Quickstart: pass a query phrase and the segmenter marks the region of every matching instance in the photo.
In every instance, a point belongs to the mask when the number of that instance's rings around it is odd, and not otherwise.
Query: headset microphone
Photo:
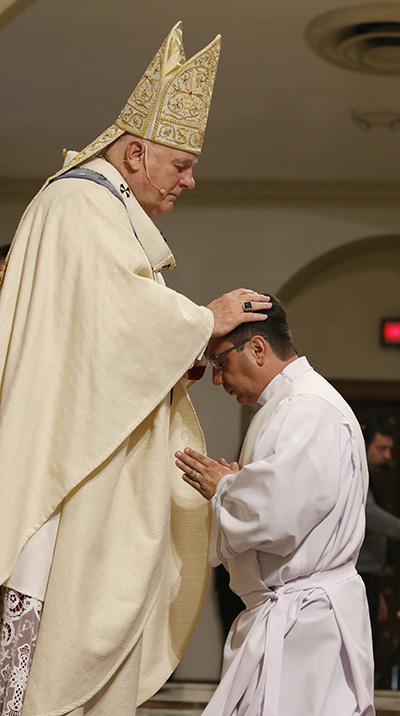
[[[163,196],[165,195],[166,191],[164,188],[160,188],[155,185],[151,180],[146,169],[146,174],[149,181],[152,186],[159,191],[160,195]]]
[[[147,175],[148,180],[153,187],[158,190],[161,196],[164,196],[166,192],[167,191],[163,188],[160,188],[155,185],[150,178],[147,171],[147,166],[145,167],[146,173],[146,177]]]
[[[145,168],[145,172],[148,180],[153,187],[158,190],[161,196],[164,196],[166,193],[166,189],[157,187],[150,178],[147,167],[147,146],[145,143],[145,152],[144,156],[145,160],[144,162]]]

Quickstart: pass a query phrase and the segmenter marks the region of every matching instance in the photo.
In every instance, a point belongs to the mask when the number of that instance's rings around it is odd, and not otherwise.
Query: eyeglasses
[[[215,370],[219,370],[223,367],[223,363],[216,362],[222,357],[226,355],[233,350],[243,345],[251,340],[251,337],[250,337],[231,347],[225,350],[220,353],[212,355],[207,359],[209,363]]]

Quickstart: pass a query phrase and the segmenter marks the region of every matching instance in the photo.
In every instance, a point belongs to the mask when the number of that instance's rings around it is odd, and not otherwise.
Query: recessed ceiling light
[[[306,38],[311,47],[318,55],[335,64],[360,72],[385,75],[400,75],[400,3],[363,5],[331,11],[316,18],[307,26],[305,33]]]

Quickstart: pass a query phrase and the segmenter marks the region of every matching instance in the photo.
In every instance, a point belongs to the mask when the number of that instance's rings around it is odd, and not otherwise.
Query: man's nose
[[[190,190],[194,189],[195,187],[195,181],[192,170],[191,168],[186,170],[185,171],[182,175],[179,182],[181,186]]]
[[[215,386],[221,385],[223,383],[222,370],[221,368],[217,368],[213,367],[213,372],[212,381]]]

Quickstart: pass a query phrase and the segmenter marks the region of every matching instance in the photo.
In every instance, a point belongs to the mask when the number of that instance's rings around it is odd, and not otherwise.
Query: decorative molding
[[[400,381],[363,380],[330,379],[330,381],[337,390],[344,396],[346,400],[375,400],[385,402],[400,402]]]
[[[249,206],[278,205],[344,205],[362,205],[366,203],[370,205],[399,205],[400,197],[400,182],[387,182],[383,183],[367,182],[286,181],[256,180],[243,181],[229,180],[199,180],[196,184],[196,189],[185,197],[185,203],[195,204]]]
[[[185,192],[181,202],[191,206],[207,204],[209,206],[258,206],[301,205],[337,205],[400,206],[400,182],[328,182],[252,180],[219,180],[197,180],[195,191]],[[29,201],[44,183],[46,177],[14,178],[0,177],[0,202],[19,200]]]

